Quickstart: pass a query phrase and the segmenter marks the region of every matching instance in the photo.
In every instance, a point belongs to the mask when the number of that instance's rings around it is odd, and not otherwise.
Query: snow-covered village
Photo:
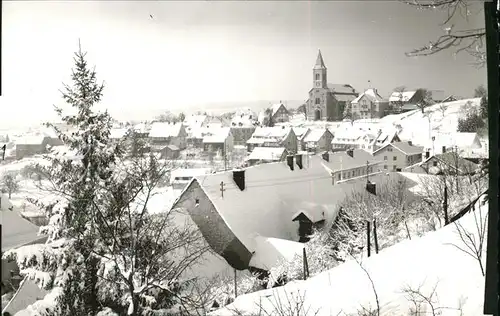
[[[155,2],[8,2],[3,4],[2,123],[0,127],[0,199],[2,238],[2,316],[212,315],[319,316],[352,315],[484,315],[489,200],[488,82],[486,76],[484,3],[459,0],[433,0],[424,2],[246,2],[217,1]]]

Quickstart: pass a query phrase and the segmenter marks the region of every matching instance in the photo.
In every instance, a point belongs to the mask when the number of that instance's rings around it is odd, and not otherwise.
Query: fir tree
[[[67,135],[51,124],[46,124],[54,129],[62,141],[76,152],[79,157],[76,161],[61,155],[46,155],[49,166],[39,164],[37,167],[48,181],[40,182],[40,188],[58,196],[59,200],[49,205],[37,202],[38,206],[46,211],[50,223],[41,230],[49,236],[46,244],[19,248],[6,255],[16,257],[22,273],[36,279],[41,286],[52,290],[56,302],[32,306],[43,306],[44,312],[37,310],[38,314],[55,315],[97,315],[100,311],[109,310],[121,315],[143,315],[154,311],[167,309],[184,297],[179,293],[187,283],[182,281],[183,272],[198,261],[208,248],[200,233],[191,226],[180,227],[173,224],[172,213],[149,214],[147,203],[168,171],[169,166],[160,164],[153,155],[126,160],[123,142],[113,143],[109,138],[113,120],[107,112],[99,113],[92,108],[101,100],[103,85],[97,82],[95,70],[89,70],[81,49],[74,55],[75,67],[72,74],[73,86],[64,85],[63,98],[73,109],[74,114],[64,116],[61,108],[55,109],[65,123],[76,128],[75,132]]]

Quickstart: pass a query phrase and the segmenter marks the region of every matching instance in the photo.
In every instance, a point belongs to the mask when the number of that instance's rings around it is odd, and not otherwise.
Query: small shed
[[[175,159],[179,158],[180,154],[180,148],[175,145],[167,145],[160,150],[160,158],[163,159]]]

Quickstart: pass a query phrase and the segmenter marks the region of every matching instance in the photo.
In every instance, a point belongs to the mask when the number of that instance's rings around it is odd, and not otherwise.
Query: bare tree
[[[361,261],[360,261],[354,257],[352,258],[355,260],[366,275],[370,283],[373,292],[376,305],[375,308],[367,307],[362,306],[362,309],[358,311],[358,315],[369,316],[380,316],[381,310],[380,302],[378,294],[376,289],[375,284],[370,274],[367,269],[363,266]]]
[[[467,52],[476,59],[476,66],[483,66],[486,60],[485,45],[485,28],[458,30],[454,29],[453,19],[459,15],[463,18],[467,19],[471,14],[471,9],[478,4],[482,4],[482,2],[476,2],[468,0],[400,0],[402,2],[423,10],[441,10],[448,13],[441,25],[443,28],[443,34],[436,39],[430,41],[428,45],[423,46],[406,53],[407,56],[426,56],[438,53],[449,49],[453,49],[455,55],[461,52]]]
[[[3,186],[7,189],[9,200],[11,197],[12,193],[17,192],[19,189],[19,182],[16,178],[16,174],[10,173],[8,173],[2,176],[2,182]]]
[[[425,284],[423,283],[417,287],[413,287],[409,285],[403,286],[401,291],[405,296],[406,300],[411,303],[409,310],[409,315],[412,316],[430,315],[435,316],[441,315],[443,310],[454,310],[459,311],[460,315],[463,315],[463,306],[466,301],[462,298],[459,299],[458,306],[457,308],[440,306],[437,294],[437,289],[439,282],[436,282],[434,286],[431,287],[430,291],[426,294],[423,289]]]

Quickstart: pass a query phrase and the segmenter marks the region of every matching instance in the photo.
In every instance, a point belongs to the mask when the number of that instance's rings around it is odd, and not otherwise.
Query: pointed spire
[[[320,50],[318,50],[318,54],[315,66],[313,67],[316,69],[326,69],[326,67],[324,63],[322,55]]]

